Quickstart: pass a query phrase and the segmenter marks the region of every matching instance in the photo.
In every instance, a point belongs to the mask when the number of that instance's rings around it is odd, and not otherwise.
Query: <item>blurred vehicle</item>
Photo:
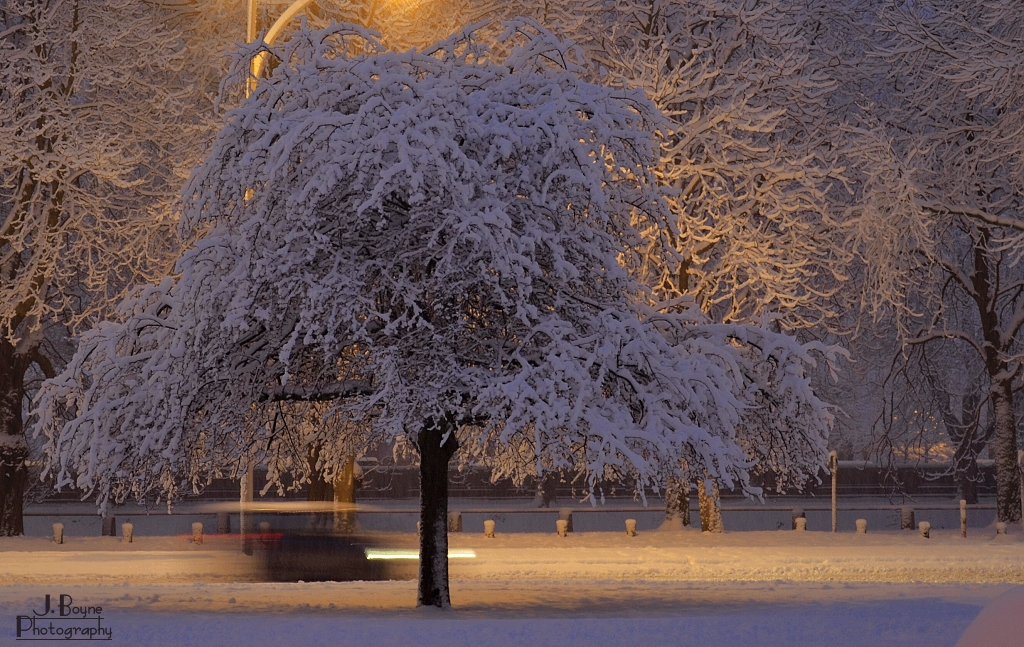
[[[418,573],[418,544],[406,537],[382,534],[364,535],[300,531],[296,532],[264,532],[253,535],[254,556],[257,560],[257,577],[265,581],[290,582],[397,580],[416,580]]]

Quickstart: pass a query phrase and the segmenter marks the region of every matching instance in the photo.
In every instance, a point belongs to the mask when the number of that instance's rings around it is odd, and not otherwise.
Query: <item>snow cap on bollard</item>
[[[495,522],[492,520],[484,520],[484,531],[485,537],[490,538],[495,538]]]
[[[450,511],[448,517],[448,532],[463,532],[463,525],[461,512],[457,511]]]
[[[625,519],[626,534],[631,537],[635,537],[637,535],[636,526],[636,519]]]
[[[930,523],[926,521],[921,521],[919,524],[919,529],[920,533],[923,538],[930,538]]]
[[[997,535],[1007,535],[1007,524],[1004,522],[996,522],[996,531]]]
[[[915,526],[915,513],[913,507],[903,507],[901,510],[901,530],[913,530]]]
[[[572,509],[568,508],[559,509],[559,520],[563,520],[566,521],[566,532],[573,532],[573,520]]]
[[[806,531],[806,517],[799,517],[794,519],[795,529],[797,531]]]
[[[559,537],[566,537],[568,532],[567,525],[567,521],[563,519],[557,519],[556,522],[556,531]]]
[[[802,518],[806,528],[806,514],[803,508],[796,507],[792,511],[792,529],[797,531],[798,527],[798,520]]]
[[[122,523],[122,538],[125,543],[133,543],[133,523]]]
[[[192,525],[192,539],[193,543],[199,545],[203,544],[203,524],[200,522],[193,522]]]
[[[63,544],[64,534],[64,525],[61,523],[54,523],[52,527],[53,531],[53,541],[58,544]]]
[[[862,534],[866,534],[867,528],[867,519],[858,519],[855,521],[857,533]]]

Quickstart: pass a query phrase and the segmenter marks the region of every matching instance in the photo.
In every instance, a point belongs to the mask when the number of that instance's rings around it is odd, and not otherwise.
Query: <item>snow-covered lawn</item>
[[[571,533],[563,539],[552,533],[500,533],[491,540],[478,533],[451,533],[450,544],[453,549],[472,549],[476,558],[451,560],[451,578],[458,581],[603,580],[630,582],[735,581],[775,581],[1009,583],[1024,584],[1024,536],[1017,534],[997,537],[991,529],[972,530],[968,539],[961,538],[958,531],[937,530],[926,540],[916,532],[845,533],[769,531],[714,534],[688,530],[673,532],[645,532],[631,538],[624,533]],[[136,537],[132,545],[111,537],[69,537],[59,546],[42,537],[0,538],[0,583],[112,583],[227,582],[252,579],[252,559],[238,553],[238,537],[207,535],[204,545],[193,546],[189,537]],[[380,533],[381,542],[406,546],[415,545],[414,535],[401,533]]]
[[[250,577],[249,559],[235,552],[232,539],[209,536],[204,546],[194,546],[184,537],[139,537],[131,546],[111,537],[70,538],[61,547],[40,538],[5,538],[0,543],[0,644],[15,644],[15,617],[43,607],[44,596],[72,595],[75,604],[100,605],[115,645],[411,645],[435,646],[542,645],[572,646],[739,645],[775,646],[805,644],[952,647],[985,605],[1024,580],[1024,542],[1019,534],[997,538],[985,529],[964,540],[952,532],[936,532],[927,541],[915,533],[842,533],[750,532],[713,535],[696,532],[647,532],[633,538],[617,533],[577,533],[563,539],[551,534],[500,534],[491,541],[476,533],[452,534],[452,547],[473,549],[476,559],[452,561],[452,613],[415,610],[415,582],[268,583],[239,581]]]

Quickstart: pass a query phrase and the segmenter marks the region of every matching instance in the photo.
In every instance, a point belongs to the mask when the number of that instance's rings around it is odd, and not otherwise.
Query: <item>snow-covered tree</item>
[[[879,82],[864,102],[867,107],[854,125],[850,153],[859,160],[852,174],[857,193],[848,218],[851,243],[866,267],[866,303],[875,313],[896,312],[907,344],[958,344],[974,349],[984,366],[995,427],[988,453],[996,462],[999,519],[1009,521],[1021,518],[1017,457],[1017,417],[1013,402],[1021,377],[1021,328],[1024,324],[1023,273],[1020,263],[1024,242],[1024,220],[1021,216],[1022,184],[1021,91],[1020,67],[1024,6],[998,1],[974,3],[922,2],[899,4],[879,3],[869,39],[876,45],[870,59]]]
[[[171,209],[190,168],[198,162],[204,126],[203,94],[187,81],[189,72],[179,33],[164,26],[168,15],[151,3],[120,0],[2,0],[0,8],[0,370],[0,535],[20,534],[27,445],[22,431],[27,383],[35,371],[51,374],[62,361],[48,340],[58,339],[107,311],[139,280],[153,280],[167,273],[178,252]]]
[[[230,118],[186,190],[181,231],[194,239],[171,277],[125,300],[117,319],[86,333],[69,368],[42,388],[37,412],[57,482],[94,490],[101,501],[198,482],[216,470],[289,453],[273,407],[282,402],[334,402],[323,414],[339,421],[334,441],[353,446],[400,440],[415,447],[420,457],[422,522],[419,604],[447,606],[447,468],[458,448],[483,459],[530,456],[533,468],[569,466],[580,471],[596,496],[599,479],[612,475],[631,480],[640,491],[686,469],[747,490],[751,461],[739,433],[749,406],[771,407],[790,450],[782,465],[815,471],[824,458],[829,412],[810,390],[803,371],[813,349],[760,326],[712,325],[690,301],[658,302],[634,274],[649,252],[639,228],[673,228],[651,169],[660,156],[653,132],[661,117],[640,92],[596,86],[579,79],[579,53],[533,23],[512,24],[507,56],[497,56],[464,35],[420,52],[385,53],[369,33],[353,25],[297,34],[275,52],[281,63]]]
[[[752,322],[766,313],[776,313],[785,328],[804,328],[838,316],[828,299],[844,278],[847,260],[829,194],[842,173],[831,153],[835,148],[828,99],[836,86],[826,60],[816,56],[805,25],[815,15],[805,0],[716,0],[688,3],[665,0],[553,0],[546,2],[490,2],[456,3],[466,20],[500,20],[524,14],[579,45],[594,63],[587,72],[589,81],[640,89],[668,118],[661,126],[662,159],[656,167],[661,182],[675,189],[668,197],[679,236],[650,235],[651,245],[672,245],[676,255],[653,253],[648,271],[660,292],[668,296],[691,295],[715,320]]]
[[[810,43],[800,23],[803,2],[732,0],[692,3],[663,0],[622,0],[612,3],[602,31],[595,34],[592,48],[612,83],[641,88],[669,119],[669,126],[662,131],[662,158],[657,170],[662,181],[675,190],[669,198],[679,237],[666,239],[678,252],[678,260],[663,266],[651,263],[659,289],[667,295],[689,294],[718,321],[752,321],[767,312],[775,312],[784,326],[799,328],[835,318],[827,298],[843,276],[845,259],[835,246],[838,230],[827,195],[839,171],[829,156],[827,100],[834,83],[823,64],[811,55]]]

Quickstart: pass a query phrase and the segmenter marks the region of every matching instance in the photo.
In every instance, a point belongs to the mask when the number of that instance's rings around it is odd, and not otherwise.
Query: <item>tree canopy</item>
[[[812,349],[762,327],[710,325],[687,299],[658,303],[631,271],[640,260],[641,227],[671,229],[660,188],[650,173],[660,154],[652,132],[660,117],[640,92],[601,87],[582,81],[575,72],[578,52],[533,24],[517,23],[506,36],[516,44],[500,61],[466,35],[421,52],[385,53],[365,31],[350,26],[297,34],[278,53],[282,63],[249,100],[231,114],[204,165],[192,176],[186,191],[182,232],[196,239],[177,264],[177,277],[141,290],[122,305],[119,318],[86,333],[68,370],[44,387],[38,405],[51,463],[60,481],[118,497],[177,484],[182,473],[196,480],[250,456],[271,462],[283,447],[268,403],[332,400],[324,416],[355,424],[363,444],[403,438],[434,418],[447,417],[479,427],[477,450],[523,442],[538,464],[581,465],[593,485],[609,471],[630,475],[640,488],[687,466],[742,487],[761,446],[746,414],[754,407],[802,421],[795,431],[778,427],[775,448],[790,443],[789,466],[804,471],[821,463],[829,413],[811,391],[802,370]]]

